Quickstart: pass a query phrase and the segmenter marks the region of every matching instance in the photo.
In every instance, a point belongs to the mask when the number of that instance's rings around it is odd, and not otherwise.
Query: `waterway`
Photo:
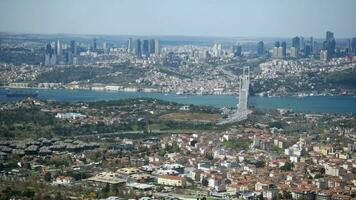
[[[98,91],[86,90],[46,89],[16,89],[25,92],[38,92],[38,99],[47,100],[52,100],[74,102],[87,101],[91,102],[93,101],[129,99],[130,98],[141,98],[146,97],[186,104],[205,105],[217,107],[236,107],[237,101],[236,96],[222,95],[182,95],[158,93],[134,92],[120,92]],[[348,96],[322,96],[298,97],[269,97],[253,96],[249,98],[249,106],[264,109],[269,109],[278,108],[291,109],[296,112],[317,113],[333,113],[356,114],[356,97]],[[0,88],[0,102],[5,102],[18,100],[20,98],[10,98],[6,96],[7,91],[3,88]]]

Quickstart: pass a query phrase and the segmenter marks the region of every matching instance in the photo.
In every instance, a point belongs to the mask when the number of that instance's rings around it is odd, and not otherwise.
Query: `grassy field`
[[[190,121],[209,122],[216,122],[222,119],[222,116],[219,114],[198,113],[181,112],[173,112],[175,113],[171,113],[160,116],[161,121],[162,120],[181,121]]]

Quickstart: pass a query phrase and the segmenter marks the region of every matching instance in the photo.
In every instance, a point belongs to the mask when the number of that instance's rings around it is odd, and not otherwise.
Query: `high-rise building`
[[[242,48],[240,44],[236,44],[238,45],[234,45],[233,48],[233,52],[235,57],[241,57],[242,55]]]
[[[161,52],[160,41],[157,39],[155,39],[155,52],[154,52],[156,56],[159,56]]]
[[[311,44],[307,44],[305,47],[304,54],[305,57],[309,57],[312,51],[312,49],[310,45]]]
[[[276,41],[274,47],[278,47],[276,48],[280,47],[280,42],[278,41]]]
[[[277,56],[278,58],[283,59],[284,57],[284,49],[281,45],[279,48],[278,46]]]
[[[334,33],[330,32],[331,31],[327,31],[326,34],[326,39],[323,44],[323,49],[326,50],[327,50],[328,58],[328,59],[333,58],[335,53],[336,43],[334,36]]]
[[[55,65],[56,63],[56,56],[55,51],[50,43],[48,43],[46,47],[45,56],[45,63],[44,61],[45,66]]]
[[[97,49],[97,40],[95,37],[93,40],[93,51],[96,51]]]
[[[77,48],[76,43],[73,39],[70,43],[70,50],[73,56],[74,54],[74,56],[77,55]]]
[[[132,38],[129,38],[127,41],[127,53],[133,53],[133,43]]]
[[[141,58],[142,56],[141,43],[140,39],[137,39],[136,42],[136,49],[135,47],[136,55],[137,57]]]
[[[107,49],[107,43],[105,42],[103,42],[102,47],[105,52]]]
[[[284,59],[286,57],[287,45],[285,41],[284,40],[281,44],[282,50],[282,55],[281,55]]]
[[[149,57],[149,41],[147,40],[143,40],[142,50],[142,54],[147,57]]]
[[[46,46],[46,54],[50,54],[50,56],[53,52],[53,51],[52,47],[50,43],[49,42]]]
[[[215,43],[213,46],[212,52],[215,57],[219,57],[221,55],[222,51],[222,45],[219,43]]]
[[[321,50],[320,53],[320,60],[324,62],[326,62],[328,59],[328,54],[327,50]]]
[[[62,50],[61,47],[61,44],[59,40],[58,40],[56,44],[56,53],[57,55],[61,55],[62,51],[61,53]]]
[[[265,42],[261,41],[257,43],[257,54],[259,55],[263,55],[264,53],[264,43]]]
[[[149,54],[153,55],[155,52],[155,40],[153,39],[152,38],[149,42]]]
[[[298,49],[295,47],[291,47],[290,50],[290,57],[294,58],[298,58],[299,52],[298,54]]]
[[[330,40],[334,39],[334,33],[330,31],[327,31],[326,34],[326,41],[330,41]]]
[[[300,50],[300,38],[296,36],[296,38],[295,36],[292,40],[292,47],[296,48],[297,52],[301,51]]]
[[[352,38],[351,45],[351,51],[354,56],[356,56],[356,38],[354,38],[356,37]]]
[[[311,49],[311,53],[315,52],[314,51],[314,46],[315,46],[313,37],[310,37],[309,44]]]
[[[273,47],[272,52],[272,58],[278,58],[278,48],[280,47]]]
[[[304,51],[305,47],[305,41],[304,37],[301,36],[299,37],[300,41],[300,46],[299,44],[300,49],[298,50],[303,51]]]

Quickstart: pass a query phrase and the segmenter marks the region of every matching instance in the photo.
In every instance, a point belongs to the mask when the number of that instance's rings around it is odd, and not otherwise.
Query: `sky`
[[[127,35],[160,35],[193,36],[245,37],[292,37],[298,35],[305,36],[324,37],[327,30],[334,32],[336,38],[347,38],[356,36],[356,0],[0,0],[0,32],[57,34],[55,33],[84,34]]]

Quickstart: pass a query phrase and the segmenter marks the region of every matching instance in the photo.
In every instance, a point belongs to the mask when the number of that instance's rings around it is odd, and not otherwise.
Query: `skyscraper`
[[[282,50],[282,55],[281,55],[284,59],[286,57],[286,53],[287,45],[285,41],[284,40],[281,44]]]
[[[263,55],[264,53],[264,43],[265,42],[261,41],[257,43],[257,54],[259,55]]]
[[[62,50],[61,49],[61,44],[59,40],[58,40],[56,44],[56,53],[57,55],[61,55],[62,51],[61,53]]]
[[[311,49],[312,49],[310,45],[311,44],[307,44],[305,47],[304,54],[305,57],[309,57],[311,53]]]
[[[284,54],[284,49],[281,45],[279,48],[278,46],[277,56],[278,58],[283,59],[285,57]]]
[[[77,48],[76,43],[73,39],[70,43],[70,50],[73,56],[74,54],[74,56],[77,55]]]
[[[326,41],[329,41],[333,39],[334,37],[334,33],[330,31],[327,31],[326,34]]]
[[[241,57],[242,55],[242,48],[240,44],[236,44],[238,45],[234,45],[233,48],[233,52],[235,57]]]
[[[103,42],[102,47],[104,51],[104,53],[107,49],[107,43],[105,42]]]
[[[127,41],[127,53],[133,53],[133,43],[132,38],[129,38]]]
[[[276,48],[280,47],[280,42],[278,41],[276,41],[274,47],[278,47]]]
[[[278,48],[280,47],[273,47],[272,52],[272,58],[278,58]]]
[[[220,43],[216,43],[213,45],[212,52],[215,57],[219,57],[221,55],[222,49],[222,45]]]
[[[140,39],[137,39],[136,42],[136,49],[135,47],[136,52],[136,56],[140,58],[142,57],[141,43]]]
[[[290,50],[290,57],[294,58],[298,58],[299,53],[298,55],[298,49],[295,47],[291,47]]]
[[[44,61],[45,66],[55,65],[56,63],[56,57],[55,50],[53,49],[51,44],[49,42],[46,47],[45,56],[45,63]]]
[[[356,37],[352,38],[351,45],[351,51],[354,56],[356,56],[356,38],[354,38]]]
[[[292,47],[295,47],[298,52],[300,51],[300,38],[296,36],[296,38],[295,36],[292,40]]]
[[[327,50],[321,50],[320,53],[320,60],[326,62],[328,59],[328,54]]]
[[[160,42],[157,38],[155,41],[155,55],[158,56],[159,56],[161,52]]]
[[[97,49],[97,40],[95,37],[93,40],[93,51],[96,51]]]
[[[299,37],[300,41],[300,46],[299,44],[300,49],[298,50],[303,51],[304,51],[305,47],[305,41],[304,37],[301,36]]]
[[[309,44],[311,49],[311,53],[315,52],[314,51],[314,42],[313,37],[310,37]]]
[[[147,57],[149,57],[149,41],[147,40],[143,40],[142,50],[142,54]]]
[[[326,39],[323,44],[323,49],[326,50],[327,50],[328,58],[329,59],[333,57],[334,57],[336,45],[336,42],[334,37],[334,33],[333,33],[329,31],[327,31],[326,34]]]
[[[152,39],[149,41],[149,54],[153,54],[152,55],[155,53],[155,41],[156,40]]]

